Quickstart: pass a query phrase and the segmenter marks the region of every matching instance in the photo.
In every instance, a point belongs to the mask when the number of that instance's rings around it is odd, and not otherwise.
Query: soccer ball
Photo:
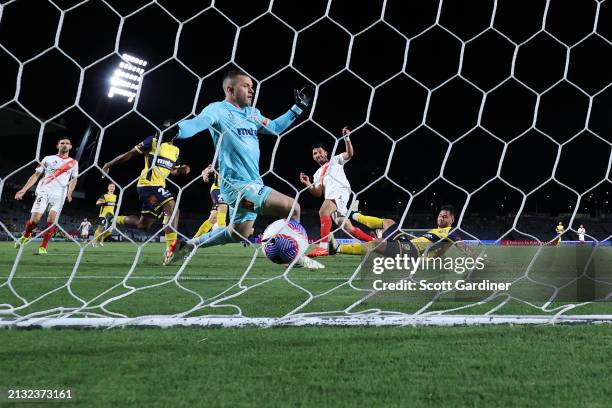
[[[267,227],[263,234],[262,240],[263,244],[263,251],[267,258],[275,263],[282,264],[289,264],[295,260],[301,258],[308,248],[308,239],[307,234],[303,226],[297,221],[293,220],[287,221],[282,219],[274,222]]]

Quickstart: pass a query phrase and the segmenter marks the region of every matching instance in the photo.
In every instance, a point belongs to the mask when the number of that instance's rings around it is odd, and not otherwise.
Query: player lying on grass
[[[327,150],[323,144],[318,144],[312,147],[312,156],[314,160],[320,167],[313,176],[314,183],[311,183],[309,176],[304,173],[300,173],[300,182],[307,187],[309,192],[316,197],[324,196],[324,201],[319,210],[321,238],[318,246],[307,255],[313,257],[329,255],[328,248],[329,237],[332,226],[332,220],[338,225],[342,227],[350,234],[362,241],[371,242],[374,238],[357,227],[353,226],[349,218],[348,204],[351,193],[351,187],[344,171],[344,165],[354,156],[354,151],[350,136],[350,130],[346,126],[342,130],[346,151],[329,159]]]
[[[92,247],[98,245],[103,246],[104,241],[111,233],[111,226],[115,211],[115,207],[117,202],[117,196],[114,192],[116,187],[114,183],[109,183],[107,187],[107,192],[97,199],[96,204],[97,206],[101,206],[99,215],[100,221],[98,227],[94,233],[94,237],[92,243]]]
[[[412,257],[424,256],[431,257],[441,257],[448,249],[454,245],[468,256],[473,257],[472,251],[463,243],[459,234],[455,231],[451,232],[456,212],[452,205],[444,205],[437,216],[437,227],[421,233],[416,236],[410,235],[398,229],[394,220],[368,216],[368,221],[370,228],[384,228],[383,237],[367,243],[345,244],[337,245],[334,241],[330,247],[330,255],[338,253],[357,255],[361,255],[373,250],[386,256],[405,255]]]
[[[264,185],[259,170],[259,134],[268,134],[277,135],[285,131],[309,105],[312,99],[312,89],[306,88],[295,92],[295,103],[286,113],[275,119],[271,120],[262,115],[258,109],[251,106],[254,92],[252,79],[245,73],[240,71],[231,71],[225,74],[222,84],[225,97],[223,101],[210,103],[197,117],[178,123],[178,139],[189,138],[205,130],[209,130],[219,156],[220,192],[229,207],[230,222],[227,227],[213,230],[189,241],[181,241],[181,253],[185,254],[199,246],[206,247],[240,241],[249,237],[254,231],[253,226],[258,214],[288,217],[300,221],[300,206],[294,199]]]
[[[213,179],[210,190],[210,194],[212,203],[212,207],[208,218],[203,222],[194,236],[194,239],[208,232],[215,227],[222,228],[226,226],[226,218],[228,210],[228,207],[224,200],[220,192],[220,188],[219,184],[218,175],[215,171],[214,166],[211,164],[202,171],[202,178],[205,183],[209,182],[212,174]]]
[[[44,157],[40,164],[24,186],[15,195],[15,200],[21,200],[30,187],[34,185],[44,172],[44,177],[39,181],[36,190],[36,198],[32,207],[30,220],[26,221],[24,233],[15,244],[15,249],[30,241],[32,232],[44,214],[48,210],[46,231],[43,236],[43,240],[38,250],[39,255],[47,254],[47,245],[56,230],[56,222],[60,214],[65,200],[71,203],[73,192],[76,186],[78,174],[78,162],[67,155],[72,147],[70,138],[60,138],[56,146],[58,150],[57,154]]]
[[[186,175],[191,171],[189,165],[177,165],[180,152],[179,148],[175,146],[172,139],[164,142],[161,135],[157,134],[148,137],[130,150],[118,156],[103,166],[103,171],[109,173],[110,169],[115,165],[129,160],[136,156],[144,155],[144,167],[137,182],[137,190],[142,206],[141,215],[116,216],[116,225],[124,225],[131,228],[147,230],[152,226],[156,219],[162,218],[164,214],[169,219],[175,209],[175,200],[171,192],[166,189],[166,180],[169,175],[175,176]],[[163,261],[164,265],[170,264],[174,256],[177,242],[177,228],[179,220],[179,210],[176,208],[176,213],[171,222],[165,222],[164,232],[167,246]],[[163,127],[169,127],[171,122],[165,121]]]

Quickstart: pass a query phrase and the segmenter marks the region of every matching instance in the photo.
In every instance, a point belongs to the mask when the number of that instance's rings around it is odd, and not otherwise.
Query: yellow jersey
[[[560,234],[564,232],[564,227],[562,225],[558,225],[556,228],[557,235],[558,234]]]
[[[138,187],[148,186],[161,187],[166,187],[166,179],[174,168],[179,157],[180,149],[172,144],[168,143],[161,143],[157,152],[155,163],[153,162],[157,148],[158,140],[156,136],[151,136],[134,147],[139,153],[144,154],[145,164],[137,183]]]
[[[416,247],[421,255],[425,255],[428,257],[440,257],[454,244],[462,239],[457,232],[449,233],[452,227],[446,227],[444,228],[437,228],[431,229],[417,237],[410,240]]]
[[[108,214],[114,215],[116,203],[117,201],[117,195],[113,194],[108,194],[108,193],[103,195],[100,199],[104,200],[104,204],[102,204],[99,215],[100,217],[104,217],[107,213]]]

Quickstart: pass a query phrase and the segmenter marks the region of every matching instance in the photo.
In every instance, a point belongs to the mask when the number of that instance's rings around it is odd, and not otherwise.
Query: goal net
[[[166,326],[382,325],[610,322],[612,313],[607,302],[612,296],[611,127],[609,117],[612,100],[610,69],[612,3],[608,1],[531,1],[493,0],[473,2],[376,0],[355,6],[354,2],[331,0],[300,2],[270,0],[249,2],[249,7],[230,1],[11,0],[0,3],[0,58],[6,71],[1,80],[0,109],[4,145],[0,165],[0,327],[39,326],[113,327],[127,325]],[[100,224],[96,202],[111,181],[117,185],[116,215],[141,214],[136,188],[142,157],[103,172],[104,164],[162,128],[165,119],[190,119],[211,102],[223,99],[221,77],[233,68],[248,73],[256,84],[253,105],[274,119],[291,107],[293,90],[311,84],[316,91],[311,105],[285,133],[260,136],[260,169],[265,184],[297,200],[302,208],[301,221],[315,245],[319,237],[319,198],[312,197],[298,179],[300,171],[312,176],[318,166],[312,159],[312,145],[323,142],[332,156],[344,152],[343,126],[349,126],[356,156],[345,165],[353,201],[362,213],[395,221],[393,231],[404,234],[402,251],[386,256],[367,249],[319,258],[325,269],[285,268],[268,261],[255,237],[277,218],[259,216],[252,239],[219,247],[201,248],[182,263],[162,267],[164,228],[178,217],[177,234],[189,240],[211,211],[208,186],[199,172],[219,157],[207,131],[179,143],[181,162],[191,165],[190,175],[168,179],[167,188],[177,201],[173,213],[147,231],[129,229],[116,223]],[[56,154],[56,139],[68,136],[72,141],[71,156],[80,161],[76,191],[52,226],[43,217],[28,243],[15,248],[35,197],[31,189],[20,202],[13,198],[45,156]],[[448,203],[457,209],[450,233],[461,237],[461,244],[451,244],[443,237],[429,235],[429,243],[447,249],[441,256],[398,257],[437,227],[438,211]],[[336,242],[358,245],[343,224],[332,227]],[[47,231],[57,228],[46,255],[33,256]],[[98,228],[110,234],[103,246],[93,246],[92,234]],[[78,225],[86,218],[93,223],[89,238],[82,239]]]

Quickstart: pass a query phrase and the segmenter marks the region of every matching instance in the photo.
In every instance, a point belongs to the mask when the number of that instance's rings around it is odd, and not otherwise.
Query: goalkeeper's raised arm
[[[258,109],[251,107],[254,92],[252,80],[245,74],[239,71],[230,71],[224,76],[223,85],[225,97],[223,101],[211,103],[207,106],[194,118],[182,121],[178,125],[177,138],[182,139],[189,138],[200,132],[211,128],[211,134],[215,131],[222,132],[221,128],[226,128],[233,123],[233,118],[227,116],[232,107],[238,112],[245,114],[244,121],[255,121],[259,132],[270,134],[279,134],[286,130],[301,113],[308,108],[312,100],[314,88],[307,86],[299,90],[294,90],[295,104],[284,114],[273,120],[263,116]],[[240,131],[245,129],[237,127],[233,129],[239,136],[243,136]]]

